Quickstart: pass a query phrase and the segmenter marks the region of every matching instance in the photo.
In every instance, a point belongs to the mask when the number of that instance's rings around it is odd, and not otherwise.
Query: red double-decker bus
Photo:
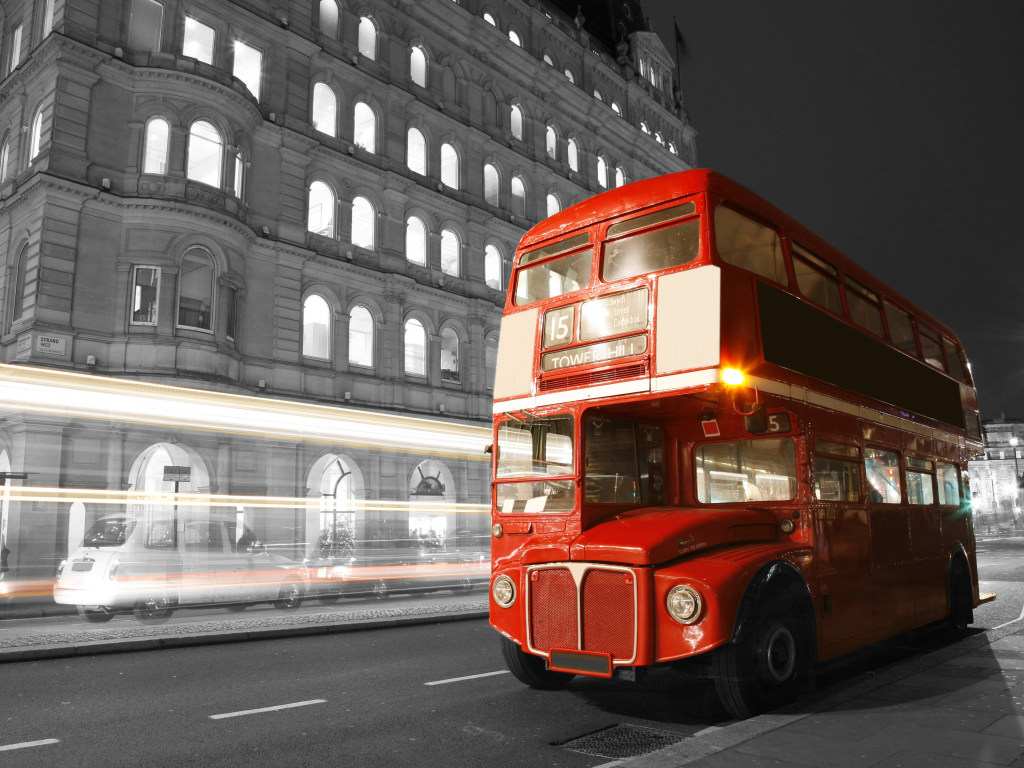
[[[763,199],[714,171],[694,170],[636,183],[593,197],[538,224],[520,242],[503,318],[494,395],[493,508],[490,622],[501,634],[504,656],[513,675],[535,688],[560,688],[577,675],[635,677],[646,668],[707,653],[723,705],[740,718],[787,703],[813,676],[814,663],[927,623],[947,619],[962,630],[973,620],[973,608],[995,595],[979,594],[966,462],[983,450],[976,394],[961,346],[953,332]]]

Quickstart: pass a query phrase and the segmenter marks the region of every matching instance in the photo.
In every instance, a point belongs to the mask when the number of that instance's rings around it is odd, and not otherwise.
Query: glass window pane
[[[487,164],[484,168],[484,196],[487,203],[495,206],[499,206],[499,178],[497,170],[493,165]]]
[[[410,128],[407,135],[407,165],[410,170],[421,175],[426,175],[426,156],[425,141],[422,133],[416,128]]]
[[[519,176],[514,176],[511,182],[511,189],[513,201],[513,211],[517,216],[526,217],[526,189],[523,181]]]
[[[575,84],[575,79],[574,75],[570,69],[566,68],[564,72],[565,77],[568,79],[571,84]]]
[[[233,75],[243,82],[256,100],[260,99],[261,91],[262,63],[263,53],[257,48],[250,46],[237,39],[234,45],[234,58]]]
[[[8,174],[8,169],[10,158],[10,141],[5,141],[0,149],[0,184],[6,181]]]
[[[865,466],[868,491],[868,500],[873,503],[884,503],[897,504],[901,503],[899,460],[898,453],[872,448],[865,448]]]
[[[625,182],[625,177],[622,168],[616,168],[615,173],[615,184],[616,188],[624,186]]]
[[[372,315],[365,307],[358,305],[351,310],[349,328],[349,360],[350,364],[368,367],[373,367],[373,348],[374,326]]]
[[[351,239],[353,244],[360,247],[371,249],[375,248],[375,213],[372,203],[364,197],[355,197],[352,204],[352,216]]]
[[[579,149],[578,144],[575,139],[568,139],[567,148],[568,162],[571,170],[578,172],[579,170]]]
[[[459,176],[459,156],[454,146],[450,144],[446,143],[441,146],[441,180],[444,185],[456,190],[460,189]]]
[[[339,23],[339,9],[336,0],[320,0],[319,7],[319,24],[321,33],[333,39],[338,39]]]
[[[442,331],[441,340],[441,380],[455,383],[459,382],[459,337],[452,328],[447,328]]]
[[[146,130],[143,173],[166,174],[167,170],[167,165],[169,134],[169,125],[167,121],[161,118],[153,118],[147,123]]]
[[[915,339],[913,325],[909,314],[903,311],[886,301],[884,304],[886,317],[892,342],[901,349],[911,355],[918,356],[917,345]]]
[[[959,505],[960,501],[959,488],[959,475],[957,467],[951,464],[937,463],[936,477],[938,490],[938,503],[944,505]]]
[[[227,311],[226,316],[226,335],[228,339],[234,340],[236,336],[237,316],[237,290],[233,287],[228,286],[226,290]]]
[[[633,231],[680,218],[695,213],[696,207],[692,201],[657,211],[653,213],[627,219],[610,225],[605,236],[610,239]]]
[[[135,267],[134,273],[131,324],[156,325],[159,293],[159,283],[160,269],[152,267]]]
[[[408,321],[405,326],[404,342],[405,350],[405,371],[412,374],[425,375],[426,346],[425,332],[421,323],[414,319]]]
[[[368,17],[363,17],[359,19],[358,36],[358,43],[359,53],[371,60],[376,60],[376,29],[372,21]]]
[[[501,263],[502,259],[501,254],[497,247],[493,245],[487,245],[485,249],[485,282],[488,287],[500,291],[502,288],[502,267]]]
[[[316,295],[309,295],[303,303],[303,356],[321,359],[329,359],[330,326],[331,316],[329,305],[323,297]]]
[[[788,284],[780,238],[775,230],[752,220],[724,205],[718,205],[715,210],[715,238],[719,255],[725,262],[742,268],[784,285]]]
[[[560,205],[557,196],[553,194],[548,194],[546,200],[547,216],[552,216],[560,211]]]
[[[697,257],[699,250],[699,219],[605,243],[602,269],[602,280],[609,282],[666,269],[690,263]]]
[[[523,128],[524,122],[522,110],[518,105],[513,105],[511,108],[511,132],[516,139],[523,140]]]
[[[663,461],[663,435],[660,427],[602,416],[588,416],[586,423],[586,443],[584,495],[587,503],[664,504]]]
[[[941,344],[941,338],[937,332],[926,326],[919,323],[919,331],[923,355],[926,362],[939,370],[945,370],[943,359]]]
[[[549,158],[555,159],[557,150],[557,138],[555,130],[552,126],[547,126],[545,133],[545,143],[546,153]]]
[[[155,52],[160,50],[160,45],[163,11],[163,4],[154,0],[132,0],[130,14],[128,46],[133,50]]]
[[[223,143],[220,133],[213,125],[204,121],[197,121],[191,126],[189,138],[187,175],[189,179],[212,186],[219,187],[221,179],[222,147]]]
[[[593,257],[592,249],[520,270],[517,275],[516,286],[516,304],[520,306],[534,302],[574,292],[586,287],[590,281]]]
[[[324,83],[318,83],[314,86],[313,97],[312,123],[315,130],[333,137],[337,135],[336,131],[337,115],[337,99],[335,93],[331,87]]]
[[[856,502],[860,501],[859,472],[859,467],[857,463],[815,457],[815,499],[822,501]]]
[[[406,231],[406,240],[405,244],[407,260],[415,264],[426,265],[426,229],[421,219],[416,216],[412,216],[407,220]]]
[[[602,157],[598,157],[597,162],[597,170],[598,184],[603,188],[607,188],[607,161]]]
[[[366,103],[360,102],[355,105],[354,112],[354,134],[353,138],[355,145],[371,153],[376,153],[376,119],[374,111]]]
[[[423,51],[420,47],[412,47],[410,54],[410,76],[413,83],[422,87],[426,87],[427,83],[426,78],[427,66],[426,57]]]
[[[36,113],[32,123],[30,139],[30,159],[33,159],[40,154],[41,148],[43,113],[41,107]]]
[[[522,47],[522,42],[520,37],[518,33],[510,29],[509,32],[509,38],[513,44],[517,46]]]
[[[913,471],[907,471],[907,489],[908,503],[913,504],[925,504],[929,505],[934,503],[934,499],[932,481],[932,475]]]
[[[493,26],[497,26],[495,18],[488,12],[486,12],[482,15],[485,21]]]
[[[485,358],[486,386],[488,390],[493,390],[495,377],[498,345],[497,339],[493,337],[488,337],[485,341]]]
[[[307,229],[311,232],[327,237],[334,237],[334,214],[336,206],[334,193],[328,185],[320,181],[315,181],[310,184]]]
[[[179,292],[178,325],[205,330],[212,330],[212,316],[214,281],[214,270],[208,256],[203,251],[191,250],[183,258],[179,274]]]
[[[183,56],[194,58],[206,64],[213,64],[215,45],[215,29],[191,17],[185,16],[184,39],[182,52]]]
[[[768,438],[701,445],[696,450],[697,495],[700,502],[710,504],[721,503],[782,501],[794,498],[796,493],[796,467],[794,442],[791,438]]]
[[[243,194],[244,172],[245,165],[243,156],[241,151],[237,151],[235,156],[234,177],[233,185],[234,193],[237,198],[242,198]]]
[[[950,373],[958,380],[962,382],[966,382],[966,377],[964,367],[959,350],[953,343],[943,338],[943,344]]]
[[[846,291],[847,303],[852,320],[861,327],[880,337],[884,336],[881,317],[881,310],[878,305],[877,295],[847,275],[846,282],[848,290]]]
[[[459,268],[461,245],[459,237],[453,230],[447,229],[442,231],[441,240],[441,265],[442,271],[446,274],[458,277],[460,271]]]

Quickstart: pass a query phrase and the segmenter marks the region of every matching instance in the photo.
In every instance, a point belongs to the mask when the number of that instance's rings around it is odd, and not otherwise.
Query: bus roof
[[[635,182],[591,197],[543,220],[524,235],[519,246],[520,250],[530,249],[552,239],[562,237],[605,220],[699,192],[711,191],[764,218],[792,231],[804,245],[859,282],[888,298],[944,334],[957,339],[952,330],[881,281],[855,262],[760,196],[716,171],[708,169],[694,169]]]

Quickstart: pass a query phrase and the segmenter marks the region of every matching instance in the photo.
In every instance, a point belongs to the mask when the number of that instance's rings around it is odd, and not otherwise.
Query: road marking
[[[486,677],[505,674],[509,674],[508,670],[497,671],[460,677],[424,683],[427,686],[432,686]]]
[[[255,709],[220,714],[209,716],[212,719],[221,719],[280,710],[317,704],[322,703],[326,703],[326,700],[320,699],[305,701]]]
[[[58,743],[59,739],[51,738],[52,739],[47,739],[17,743],[8,745],[0,746],[0,751],[6,751],[45,745]]]
[[[1024,606],[1022,609],[1020,616],[1016,619],[1009,621],[992,628],[993,630],[997,630],[1016,622],[1024,620]]]

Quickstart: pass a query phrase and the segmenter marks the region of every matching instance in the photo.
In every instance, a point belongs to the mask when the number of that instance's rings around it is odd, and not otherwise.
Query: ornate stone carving
[[[225,205],[224,197],[209,190],[205,189],[190,184],[186,186],[185,196],[188,200],[209,206],[223,209]]]
[[[337,241],[307,231],[307,246],[318,253],[334,258],[338,258],[339,252]]]

